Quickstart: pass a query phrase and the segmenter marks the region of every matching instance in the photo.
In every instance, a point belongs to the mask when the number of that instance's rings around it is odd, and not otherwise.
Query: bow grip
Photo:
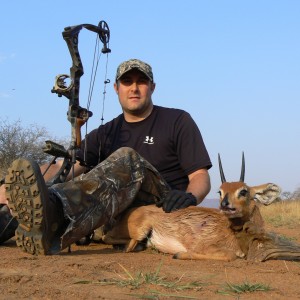
[[[76,119],[75,117],[75,146],[76,148],[80,148],[81,144],[81,139],[82,141],[81,134],[81,128],[88,120],[93,114],[92,112],[84,108],[78,107]]]

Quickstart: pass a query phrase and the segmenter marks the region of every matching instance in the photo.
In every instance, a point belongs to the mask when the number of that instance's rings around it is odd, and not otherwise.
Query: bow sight
[[[50,164],[54,163],[57,157],[64,157],[64,162],[62,168],[51,182],[51,184],[65,181],[66,178],[71,168],[75,163],[75,150],[79,148],[81,144],[81,128],[93,114],[88,109],[80,107],[79,102],[80,78],[84,73],[83,67],[78,48],[78,36],[81,29],[84,28],[90,31],[97,33],[98,37],[103,44],[102,53],[107,54],[111,52],[108,46],[109,45],[110,33],[109,27],[105,21],[100,21],[98,26],[90,24],[81,24],[79,25],[66,27],[62,33],[62,35],[67,44],[72,60],[72,65],[70,69],[70,75],[66,74],[60,74],[56,76],[54,86],[51,92],[56,93],[59,97],[63,96],[69,99],[68,118],[72,128],[71,135],[71,143],[67,151],[64,147],[48,140],[43,151],[54,156],[55,157]],[[67,79],[68,85],[66,82]]]

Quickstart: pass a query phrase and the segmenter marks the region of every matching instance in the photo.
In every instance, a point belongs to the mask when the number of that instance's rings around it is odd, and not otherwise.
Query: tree
[[[27,127],[23,127],[20,120],[9,122],[0,118],[0,175],[2,178],[5,174],[7,169],[11,164],[14,160],[21,157],[34,160],[41,164],[50,161],[51,157],[42,150],[46,140],[51,140],[53,139],[45,128],[34,124]]]
[[[300,187],[298,187],[293,193],[293,198],[295,199],[299,199],[300,201]]]
[[[288,191],[285,191],[281,193],[281,196],[283,200],[291,200],[293,196],[293,194],[292,193]]]
[[[281,193],[282,199],[285,200],[300,200],[300,187],[299,187],[293,192],[285,191]]]

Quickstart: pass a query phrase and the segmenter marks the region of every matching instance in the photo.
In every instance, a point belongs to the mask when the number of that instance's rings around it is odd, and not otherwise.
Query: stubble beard
[[[148,101],[150,102],[144,104],[144,105],[136,107],[137,108],[131,108],[133,109],[127,108],[123,108],[124,113],[137,117],[143,117],[141,116],[147,117],[151,112],[153,107],[152,100]]]

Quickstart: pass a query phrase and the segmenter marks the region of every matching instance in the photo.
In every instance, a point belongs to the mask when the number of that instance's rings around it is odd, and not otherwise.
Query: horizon
[[[300,127],[299,121],[300,101],[300,42],[299,37],[300,19],[300,1],[287,0],[283,2],[267,0],[263,1],[241,2],[236,0],[207,2],[192,0],[184,2],[175,0],[171,2],[155,0],[146,5],[135,0],[129,2],[107,2],[91,1],[74,5],[56,0],[46,3],[34,0],[28,2],[2,2],[3,15],[0,21],[0,27],[2,42],[0,48],[0,99],[2,107],[2,116],[12,122],[20,119],[23,125],[37,124],[44,127],[57,138],[69,138],[71,130],[66,117],[68,101],[51,93],[55,77],[59,74],[69,74],[71,58],[61,32],[65,27],[85,23],[97,25],[100,20],[105,20],[110,28],[110,54],[106,63],[106,57],[101,57],[91,109],[95,115],[89,120],[88,132],[100,125],[103,111],[103,80],[107,64],[107,77],[112,82],[107,85],[103,120],[107,122],[122,112],[112,85],[118,63],[131,58],[138,58],[152,65],[156,87],[153,97],[154,104],[182,109],[189,112],[199,127],[213,164],[210,172],[212,189],[207,198],[215,198],[220,184],[217,156],[220,152],[226,179],[234,181],[239,179],[242,152],[245,152],[246,170],[245,181],[249,185],[257,185],[272,182],[278,184],[285,191],[293,192],[300,187],[299,169]],[[80,105],[86,107],[95,38],[95,34],[82,29],[79,40],[79,49],[85,71],[81,79]]]

